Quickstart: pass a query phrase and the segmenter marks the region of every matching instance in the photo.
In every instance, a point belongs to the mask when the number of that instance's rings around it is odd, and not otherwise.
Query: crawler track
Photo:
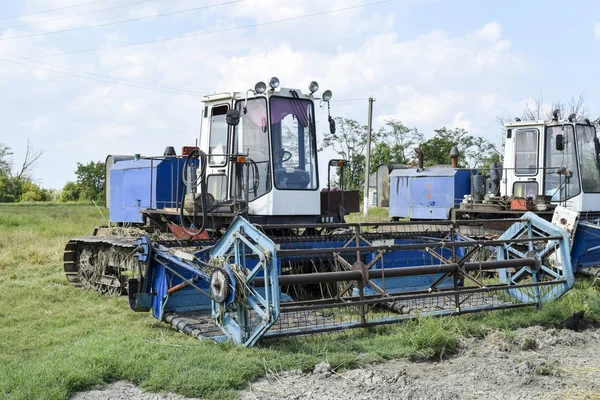
[[[104,294],[118,295],[127,294],[127,278],[132,275],[137,267],[137,259],[135,258],[136,238],[103,236],[90,236],[72,239],[67,243],[63,257],[65,274],[70,283],[77,287],[89,290],[97,291]]]

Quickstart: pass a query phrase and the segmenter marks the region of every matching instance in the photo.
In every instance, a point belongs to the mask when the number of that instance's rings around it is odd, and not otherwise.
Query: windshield
[[[275,183],[276,189],[314,190],[318,189],[316,143],[314,114],[312,101],[293,98],[272,97],[270,101],[271,113],[271,124],[272,148]]]
[[[233,150],[235,154],[247,155],[251,161],[249,169],[242,164],[235,164],[234,171],[235,178],[233,191],[238,198],[244,198],[246,186],[248,186],[248,197],[250,201],[265,194],[271,190],[271,177],[270,156],[267,123],[266,102],[264,98],[249,99],[244,112],[244,101],[238,101],[235,108],[240,111],[241,115],[240,121],[234,130],[233,141]],[[249,170],[249,177],[245,176]]]
[[[584,192],[593,193],[600,193],[600,174],[599,161],[596,146],[596,132],[594,127],[590,125],[576,125],[576,137],[582,187]]]
[[[576,159],[574,134],[572,125],[559,125],[546,127],[545,156],[545,164],[544,195],[552,196],[551,201],[563,201],[572,197],[580,193],[580,189],[577,164]],[[563,149],[558,151],[556,143],[561,135],[563,139]]]

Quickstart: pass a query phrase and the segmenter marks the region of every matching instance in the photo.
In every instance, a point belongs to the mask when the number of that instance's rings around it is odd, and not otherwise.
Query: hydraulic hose
[[[196,231],[190,231],[185,227],[184,218],[184,209],[186,190],[182,190],[180,212],[180,223],[182,228],[187,235],[194,236],[200,234],[205,230],[205,225],[207,214],[206,208],[207,198],[206,172],[207,160],[207,154],[197,148],[189,153],[186,157],[182,173],[183,187],[192,189],[192,193],[194,188],[200,187],[202,214],[202,222],[200,228]],[[190,164],[190,161],[198,156],[200,167],[200,172],[194,180],[187,180],[187,171]],[[194,200],[194,205],[192,222],[196,227],[196,203]]]

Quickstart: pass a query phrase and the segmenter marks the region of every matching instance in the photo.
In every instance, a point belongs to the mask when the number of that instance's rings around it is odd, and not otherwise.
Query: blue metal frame
[[[502,246],[497,247],[497,260],[531,257],[533,254],[539,260],[540,270],[528,267],[523,267],[514,273],[509,270],[499,269],[499,277],[501,282],[514,286],[523,277],[529,275],[534,283],[539,282],[541,273],[555,281],[566,281],[549,287],[545,293],[541,294],[539,288],[535,287],[533,291],[533,296],[526,290],[519,288],[507,289],[507,293],[518,301],[524,303],[536,303],[540,305],[558,298],[573,286],[575,279],[570,257],[570,239],[567,232],[533,213],[528,212],[523,215],[524,221],[515,223],[501,236],[499,240],[523,237],[556,236],[562,236],[562,239],[549,241],[543,249],[539,250],[535,249],[533,242],[529,242],[527,255],[517,249],[509,243]]]
[[[275,244],[265,235],[243,218],[237,217],[231,225],[224,236],[214,245],[210,253],[211,258],[223,257],[232,268],[237,268],[244,277],[244,282],[237,282],[238,290],[244,290],[244,296],[238,297],[241,301],[234,301],[228,305],[212,302],[212,315],[216,323],[235,344],[251,347],[259,340],[278,319],[280,312],[279,308],[280,288],[278,281],[279,272]],[[263,275],[265,284],[263,290],[258,290],[250,284],[253,279]],[[258,257],[258,263],[247,264],[247,256],[251,253]]]

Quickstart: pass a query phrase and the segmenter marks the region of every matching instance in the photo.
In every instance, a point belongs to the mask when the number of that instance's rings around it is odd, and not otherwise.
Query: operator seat
[[[282,189],[305,189],[310,183],[310,176],[308,172],[301,169],[293,168],[280,168],[275,171],[275,183],[277,188]]]

